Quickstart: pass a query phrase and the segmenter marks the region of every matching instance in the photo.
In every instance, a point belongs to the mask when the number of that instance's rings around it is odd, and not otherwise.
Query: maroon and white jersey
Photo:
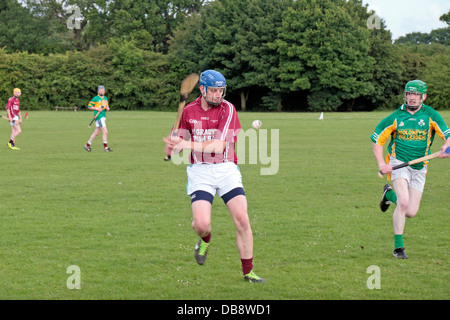
[[[6,105],[6,110],[9,110],[12,118],[19,116],[20,108],[20,100],[13,96],[8,101]]]
[[[185,139],[189,138],[195,142],[202,142],[214,140],[214,139],[227,142],[223,153],[219,154],[204,152],[205,153],[193,151],[191,153],[190,162],[194,164],[203,163],[211,163],[234,162],[236,165],[238,160],[235,151],[235,144],[241,128],[240,122],[236,111],[234,105],[224,99],[219,106],[210,108],[205,111],[201,105],[201,95],[196,100],[189,104],[184,108],[180,124],[179,136]]]

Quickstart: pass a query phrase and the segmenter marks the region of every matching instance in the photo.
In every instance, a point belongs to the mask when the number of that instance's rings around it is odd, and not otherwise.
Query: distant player
[[[255,274],[253,270],[253,237],[247,210],[247,201],[242,182],[242,178],[237,165],[237,158],[235,152],[235,145],[241,126],[234,106],[229,102],[223,99],[226,93],[226,80],[222,74],[213,70],[207,70],[200,74],[199,86],[201,94],[196,100],[185,107],[182,115],[178,137],[168,137],[164,139],[166,143],[165,152],[169,155],[177,153],[184,149],[191,151],[190,161],[193,164],[187,167],[188,182],[187,187],[187,193],[190,197],[193,215],[192,227],[199,237],[198,243],[195,247],[195,257],[198,264],[204,265],[211,238],[211,210],[214,197],[216,193],[222,198],[230,212],[237,230],[237,245],[240,255],[243,274],[246,281],[253,282],[265,282],[265,280]]]
[[[108,132],[106,125],[106,111],[110,111],[108,99],[105,95],[105,87],[101,85],[98,88],[98,95],[93,98],[88,105],[88,109],[94,111],[95,122],[96,128],[83,148],[89,152],[91,151],[91,145],[95,138],[102,132],[102,137],[104,149],[105,152],[110,152],[112,151],[108,146],[107,138]]]
[[[394,257],[403,259],[407,259],[403,244],[403,235],[406,217],[411,218],[417,214],[423,193],[428,165],[428,161],[392,171],[393,166],[419,158],[429,154],[432,143],[436,134],[446,142],[441,148],[441,157],[449,157],[445,152],[446,148],[450,146],[450,130],[438,112],[423,103],[427,96],[427,86],[422,80],[413,80],[406,84],[404,92],[404,104],[393,113],[378,124],[371,138],[373,142],[373,152],[380,170],[384,174],[389,174],[388,179],[392,180],[395,193],[389,184],[385,185],[380,205],[382,212],[386,211],[391,203],[395,203],[396,207],[393,216],[394,238]],[[383,145],[391,138],[388,148],[387,165],[383,156]]]
[[[18,88],[13,88],[13,97],[10,98],[7,103],[6,106],[7,117],[10,123],[11,127],[11,133],[10,140],[7,144],[10,149],[15,150],[19,150],[21,149],[15,146],[15,140],[17,136],[21,134],[21,129],[20,125],[22,124],[22,118],[20,110],[20,102],[19,98],[21,95],[21,90]]]

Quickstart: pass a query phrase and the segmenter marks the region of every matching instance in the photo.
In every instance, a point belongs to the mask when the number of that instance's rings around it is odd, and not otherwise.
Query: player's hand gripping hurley
[[[105,109],[108,103],[107,100],[102,100],[102,108],[100,108],[95,116],[92,120],[89,125],[89,129],[90,128],[92,124],[96,119],[101,112],[102,112],[104,108]]]
[[[189,95],[193,90],[198,83],[199,79],[199,75],[195,73],[191,73],[193,74],[190,74],[182,81],[180,89],[180,100],[178,108],[177,115],[173,129],[172,134],[172,136],[175,136],[177,131],[178,131],[181,119],[182,113],[186,103],[186,101]],[[171,157],[170,155],[166,155],[164,159],[165,161],[169,161]]]
[[[439,151],[429,155],[412,160],[411,161],[400,164],[393,167],[392,170],[400,169],[401,168],[419,163],[425,161],[437,158],[441,155],[441,151]],[[378,175],[381,179],[383,176],[383,172],[382,174],[381,169],[378,173]],[[448,147],[445,151],[446,154],[450,154],[450,147]]]
[[[2,115],[0,115],[0,117],[4,119],[9,121],[8,117],[6,117]],[[27,119],[28,117],[28,113],[27,111],[24,118]],[[15,122],[15,120],[12,121]]]

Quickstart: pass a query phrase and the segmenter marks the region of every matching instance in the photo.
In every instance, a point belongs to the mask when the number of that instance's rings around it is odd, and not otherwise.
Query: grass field
[[[253,119],[261,119],[266,130],[279,129],[279,147],[268,151],[279,151],[279,169],[276,175],[261,175],[260,170],[267,164],[240,164],[248,200],[255,245],[254,254],[255,272],[267,280],[264,285],[244,283],[242,276],[233,223],[221,199],[216,197],[213,208],[212,240],[207,263],[198,267],[193,256],[197,238],[191,228],[190,200],[185,194],[186,166],[163,161],[163,136],[167,135],[175,117],[175,113],[153,112],[109,112],[108,117],[109,145],[115,152],[103,153],[100,136],[93,144],[91,154],[82,149],[93,130],[88,128],[92,112],[31,112],[16,143],[21,151],[11,151],[6,146],[10,133],[8,121],[0,122],[1,199],[0,208],[0,299],[51,299],[241,300],[382,299],[450,299],[449,241],[449,199],[450,159],[432,160],[419,215],[406,221],[404,241],[410,260],[393,259],[392,207],[384,214],[380,212],[378,205],[385,180],[379,180],[370,137],[377,123],[389,113],[327,113],[323,121],[318,120],[319,114],[297,113],[239,113],[242,126],[247,131]],[[81,289],[67,289],[68,267],[74,265],[81,269]],[[379,266],[381,289],[368,290],[367,281],[371,275],[365,271],[372,265]],[[437,137],[432,151],[437,151],[443,142]],[[450,112],[440,113],[450,125]]]

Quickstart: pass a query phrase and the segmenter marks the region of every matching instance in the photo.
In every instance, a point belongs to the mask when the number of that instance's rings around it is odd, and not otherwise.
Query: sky
[[[369,4],[369,11],[374,10],[377,15],[383,19],[388,30],[391,31],[393,40],[412,32],[417,32],[428,33],[432,30],[447,27],[447,24],[439,20],[439,17],[450,10],[450,0],[363,0],[363,5]]]

